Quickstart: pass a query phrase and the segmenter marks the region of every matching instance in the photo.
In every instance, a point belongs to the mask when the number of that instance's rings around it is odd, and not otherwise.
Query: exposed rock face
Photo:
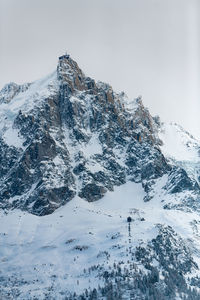
[[[169,179],[173,186],[169,188],[171,193],[176,193],[188,188],[193,189],[193,185],[187,175],[181,171],[183,179],[176,181],[177,170],[168,164],[159,147],[162,143],[157,135],[157,124],[142,103],[141,98],[128,102],[124,93],[116,94],[109,85],[101,82],[96,83],[93,79],[85,76],[76,63],[68,55],[60,57],[57,72],[44,79],[31,84],[20,86],[14,84],[8,85],[0,92],[0,102],[2,107],[1,122],[0,158],[1,162],[0,185],[0,202],[2,208],[19,208],[38,215],[50,214],[57,208],[69,201],[76,195],[88,201],[95,201],[99,199],[109,190],[113,190],[114,186],[123,184],[128,180],[139,182],[145,182],[144,186],[156,179],[171,171]]]
[[[169,174],[168,182],[167,183],[165,187],[169,192],[173,194],[185,191],[198,191],[199,187],[197,183],[188,177],[186,172],[184,169],[178,168],[174,168]]]

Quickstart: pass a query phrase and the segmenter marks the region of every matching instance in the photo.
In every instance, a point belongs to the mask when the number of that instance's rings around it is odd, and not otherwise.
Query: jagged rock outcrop
[[[197,183],[198,182],[196,182],[187,176],[187,174],[185,170],[180,168],[173,168],[171,172],[169,174],[168,181],[166,184],[165,188],[172,194],[186,191],[198,191],[199,187]]]

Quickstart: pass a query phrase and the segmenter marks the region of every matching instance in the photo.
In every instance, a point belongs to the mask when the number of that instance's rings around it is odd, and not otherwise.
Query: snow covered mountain
[[[14,83],[7,84],[0,93],[0,208],[0,266],[0,294],[3,299],[199,299],[200,279],[199,275],[200,261],[199,227],[200,221],[200,196],[199,177],[200,143],[176,124],[162,124],[158,117],[152,117],[140,98],[130,101],[124,93],[116,94],[110,85],[96,81],[84,75],[74,60],[68,55],[62,55],[59,60],[56,72],[41,80],[20,86]],[[127,223],[128,215],[132,221]]]

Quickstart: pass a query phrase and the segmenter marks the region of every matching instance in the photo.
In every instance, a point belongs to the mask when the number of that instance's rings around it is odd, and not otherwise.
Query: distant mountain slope
[[[192,135],[187,132],[179,125],[175,123],[168,124],[163,124],[160,129],[159,136],[163,143],[161,147],[163,154],[168,158],[169,158],[171,163],[174,163],[185,169],[191,177],[193,177],[196,181],[200,182],[200,141],[196,140]]]

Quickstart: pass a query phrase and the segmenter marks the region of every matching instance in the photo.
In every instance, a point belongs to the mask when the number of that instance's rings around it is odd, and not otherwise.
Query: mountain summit
[[[0,290],[5,299],[29,299],[80,299],[122,299],[179,299],[200,299],[196,289],[192,292],[191,286],[199,287],[198,264],[200,250],[196,242],[199,235],[200,213],[199,160],[200,143],[176,124],[163,124],[158,117],[152,117],[140,97],[130,101],[124,93],[116,94],[110,85],[102,82],[97,82],[84,74],[77,64],[69,55],[65,54],[59,58],[57,70],[45,78],[34,82],[21,85],[13,83],[7,84],[0,92],[0,198],[3,253],[11,253],[2,263],[2,279],[8,286],[17,283],[15,268],[21,264],[20,275],[21,288],[9,292],[15,298],[9,298],[5,289]],[[38,285],[34,280],[36,271],[41,284],[38,295],[30,286],[26,290],[25,285]],[[71,281],[76,280],[83,283],[73,290]],[[19,234],[22,245],[20,253],[16,241]],[[45,281],[44,264],[47,269],[49,286]],[[60,260],[66,261],[71,270],[66,269]],[[56,253],[59,259],[52,263],[52,257]],[[183,233],[181,223],[187,229],[187,234]],[[21,254],[24,258],[24,263],[18,261]],[[132,222],[126,227],[127,216]],[[90,281],[95,279],[93,284],[88,284],[87,277]],[[104,286],[97,291],[98,284]],[[72,296],[76,290],[79,296]],[[54,288],[59,283],[59,291]],[[16,260],[12,254],[16,253]]]
[[[1,92],[1,121],[2,125],[1,148],[2,153],[0,202],[2,208],[19,208],[40,215],[50,214],[57,208],[71,200],[76,195],[88,201],[94,201],[99,199],[109,190],[130,180],[140,182],[157,178],[170,170],[170,166],[166,162],[159,148],[160,142],[156,132],[155,122],[143,105],[141,99],[136,99],[130,104],[126,98],[125,94],[116,94],[108,84],[97,82],[83,74],[76,62],[67,55],[63,55],[59,59],[57,71],[46,78],[20,87],[12,83],[4,88]]]

